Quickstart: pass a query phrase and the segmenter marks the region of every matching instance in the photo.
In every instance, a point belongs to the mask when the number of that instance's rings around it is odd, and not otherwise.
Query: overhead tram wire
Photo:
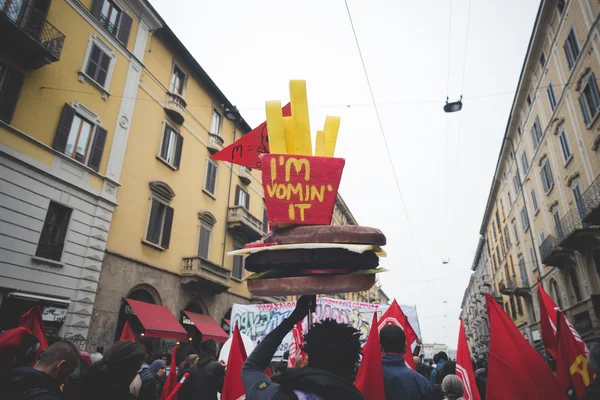
[[[407,226],[414,246],[421,272],[424,280],[427,281],[422,261],[411,224],[402,193],[390,149],[387,140],[379,112],[378,106],[375,99],[374,94],[360,45],[350,11],[347,0],[344,0],[345,5],[359,55],[369,90],[380,129],[394,178],[405,218],[407,222]]]
[[[448,237],[448,230],[449,188],[448,182],[449,176],[448,159],[449,127],[448,114],[446,114],[444,122],[444,169],[445,173],[444,184],[445,206],[444,219],[444,251],[449,252]],[[446,91],[447,97],[446,101],[448,102],[449,97],[450,79],[451,46],[452,18],[452,0],[449,0],[448,23],[448,28],[447,67],[447,84]],[[443,258],[447,260],[447,257]]]

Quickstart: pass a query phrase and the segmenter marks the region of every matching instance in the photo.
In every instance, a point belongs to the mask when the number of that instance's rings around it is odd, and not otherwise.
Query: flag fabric
[[[44,350],[48,347],[48,343],[46,337],[44,324],[41,313],[41,307],[37,304],[21,317],[18,326],[28,329],[38,340],[40,345],[37,353],[37,357]]]
[[[413,343],[415,346],[418,339],[418,336],[410,324],[407,317],[405,315],[395,299],[394,300],[391,305],[382,316],[377,328],[379,332],[385,325],[396,325],[402,328],[406,337],[406,350],[403,357],[407,365],[414,370],[416,369],[413,358],[412,349]]]
[[[190,373],[186,372],[183,376],[182,378],[177,384],[171,393],[166,399],[167,400],[176,400],[177,398],[177,394],[181,389],[185,381],[186,380],[190,377]]]
[[[355,385],[360,392],[362,393],[366,400],[386,400],[382,363],[382,357],[378,329],[370,329],[369,335],[366,343],[362,350],[363,356],[356,376]],[[374,313],[371,327],[378,327],[377,313]]]
[[[540,306],[540,327],[542,339],[547,352],[556,360],[557,354],[557,313],[560,309],[554,302],[544,289],[541,283],[538,280],[538,298]]]
[[[557,381],[549,367],[525,338],[495,299],[488,293],[486,293],[486,301],[490,327],[490,337],[487,386],[486,391],[486,399],[526,399],[567,400],[566,396],[560,389]]]
[[[556,377],[562,393],[569,393],[572,389],[578,399],[582,396],[594,378],[594,372],[588,362],[588,351],[583,341],[575,329],[561,311],[557,311],[557,339],[558,345],[556,363]]]
[[[135,334],[128,320],[126,323],[123,329],[119,340],[127,340],[135,342],[136,340]]]
[[[26,328],[20,327],[8,330],[0,334],[0,360],[12,360],[15,356],[20,345],[25,336],[32,334],[30,330]]]
[[[221,400],[237,400],[241,398],[245,398],[245,392],[242,380],[241,373],[242,368],[247,356],[246,351],[240,332],[238,325],[236,323],[234,330],[234,332],[227,364],[227,369],[225,375]]]
[[[264,153],[269,153],[268,134],[267,126],[265,121],[248,133],[244,135],[233,143],[210,157],[212,159],[225,161],[251,168],[260,168],[260,155]],[[289,102],[282,109],[282,116],[291,116],[291,106]]]
[[[169,373],[164,384],[162,392],[160,398],[161,400],[165,400],[171,397],[172,393],[175,389],[178,384],[177,379],[177,365],[176,358],[177,346],[174,346],[172,352],[171,364],[170,368]]]
[[[472,365],[470,353],[462,319],[461,318],[460,323],[456,359],[456,374],[461,380],[463,384],[464,390],[463,396],[465,400],[481,400],[478,390]]]
[[[304,344],[304,340],[302,322],[298,322],[294,327],[292,331],[292,339],[290,343],[288,361],[288,368],[293,368],[295,365],[297,359],[301,357],[302,361],[306,359],[305,354],[303,350]]]

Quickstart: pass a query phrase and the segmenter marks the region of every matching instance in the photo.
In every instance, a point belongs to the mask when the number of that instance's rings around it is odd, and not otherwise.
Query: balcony
[[[588,228],[588,224],[584,224],[581,217],[585,212],[585,205],[580,201],[580,211],[577,209],[570,209],[565,216],[561,219],[559,231],[562,237],[559,237],[560,242],[560,246],[566,249],[570,249],[577,250],[582,243],[582,238],[591,232],[595,232],[598,230],[594,228]]]
[[[59,30],[46,20],[46,14],[38,10],[31,5],[23,1],[1,1],[0,6],[0,52],[10,55],[18,66],[24,69],[33,70],[54,62],[59,61],[65,37]]]
[[[522,276],[521,280],[517,280],[515,276],[509,279],[508,284],[509,289],[513,295],[522,297],[526,297],[531,295],[531,293],[529,285],[528,278]]]
[[[167,101],[164,108],[168,115],[178,124],[182,124],[185,119],[185,115],[187,104],[185,100],[178,94],[169,92],[167,95]]]
[[[259,239],[266,233],[263,227],[263,222],[254,216],[242,206],[229,207],[227,222],[227,228],[234,233],[238,232],[241,233],[247,237],[249,241],[254,241]]]
[[[251,173],[252,169],[244,166],[240,166],[240,170],[239,177],[242,182],[247,185],[251,183],[251,179],[252,179]]]
[[[194,256],[192,257],[184,257],[182,260],[182,269],[181,273],[182,277],[182,284],[197,282],[207,284],[214,292],[219,293],[227,291],[230,287],[230,271],[219,265],[213,263],[198,256]]]
[[[496,301],[502,305],[503,303],[503,299],[502,295],[497,292],[494,290],[493,289],[490,293],[490,294]]]
[[[585,208],[583,222],[595,225],[600,225],[600,177],[599,175],[583,194],[580,201],[582,202]]]
[[[569,264],[573,255],[573,251],[571,250],[565,249],[559,246],[559,240],[552,235],[548,235],[539,247],[541,258],[542,263],[548,266],[563,267]]]
[[[503,280],[499,282],[499,292],[504,295],[511,295],[512,293],[510,289],[504,281]]]
[[[208,149],[211,154],[215,154],[223,149],[224,141],[224,140],[220,135],[212,133],[209,133],[209,138]]]

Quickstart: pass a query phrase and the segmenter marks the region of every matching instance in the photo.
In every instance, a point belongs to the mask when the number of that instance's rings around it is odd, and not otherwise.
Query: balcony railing
[[[221,292],[225,291],[230,287],[229,283],[230,279],[230,271],[219,265],[213,263],[198,256],[194,256],[192,257],[184,257],[182,260],[182,274],[187,281],[191,278],[201,279],[206,281],[214,286],[217,292]]]
[[[165,109],[167,112],[176,123],[181,124],[185,121],[185,113],[187,104],[184,98],[178,94],[169,92],[167,95],[167,101],[165,107]]]
[[[212,133],[209,133],[209,137],[208,150],[213,154],[222,150],[224,144],[224,140],[220,135]]]
[[[46,20],[46,15],[27,2],[1,0],[0,5],[0,41],[4,47],[11,51],[26,69],[35,69],[52,62],[59,61],[65,38],[64,34]]]
[[[557,231],[559,231],[562,236],[558,238],[562,243],[560,244],[564,247],[569,247],[564,242],[565,240],[569,240],[575,232],[584,228],[581,218],[582,210],[581,212],[577,209],[570,209],[566,214],[560,221],[560,228],[557,227]],[[581,204],[580,207],[584,207]]]
[[[585,208],[585,214],[583,219],[586,223],[590,223],[596,225],[600,224],[600,177],[599,175],[583,194],[580,201],[582,202]]]
[[[243,206],[235,206],[229,208],[227,223],[228,229],[234,231],[238,230],[246,236],[249,240],[253,241],[261,238],[265,232],[262,221],[254,216]]]

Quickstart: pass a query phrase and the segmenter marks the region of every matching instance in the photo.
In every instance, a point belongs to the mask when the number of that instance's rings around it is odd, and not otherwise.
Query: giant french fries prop
[[[275,226],[285,226],[291,224],[330,225],[345,160],[334,156],[340,122],[340,117],[327,116],[323,129],[317,131],[314,152],[311,137],[306,85],[304,80],[291,80],[290,84],[291,116],[284,118],[280,101],[266,101],[266,122],[268,133],[270,154],[261,154],[261,165],[268,221]]]

